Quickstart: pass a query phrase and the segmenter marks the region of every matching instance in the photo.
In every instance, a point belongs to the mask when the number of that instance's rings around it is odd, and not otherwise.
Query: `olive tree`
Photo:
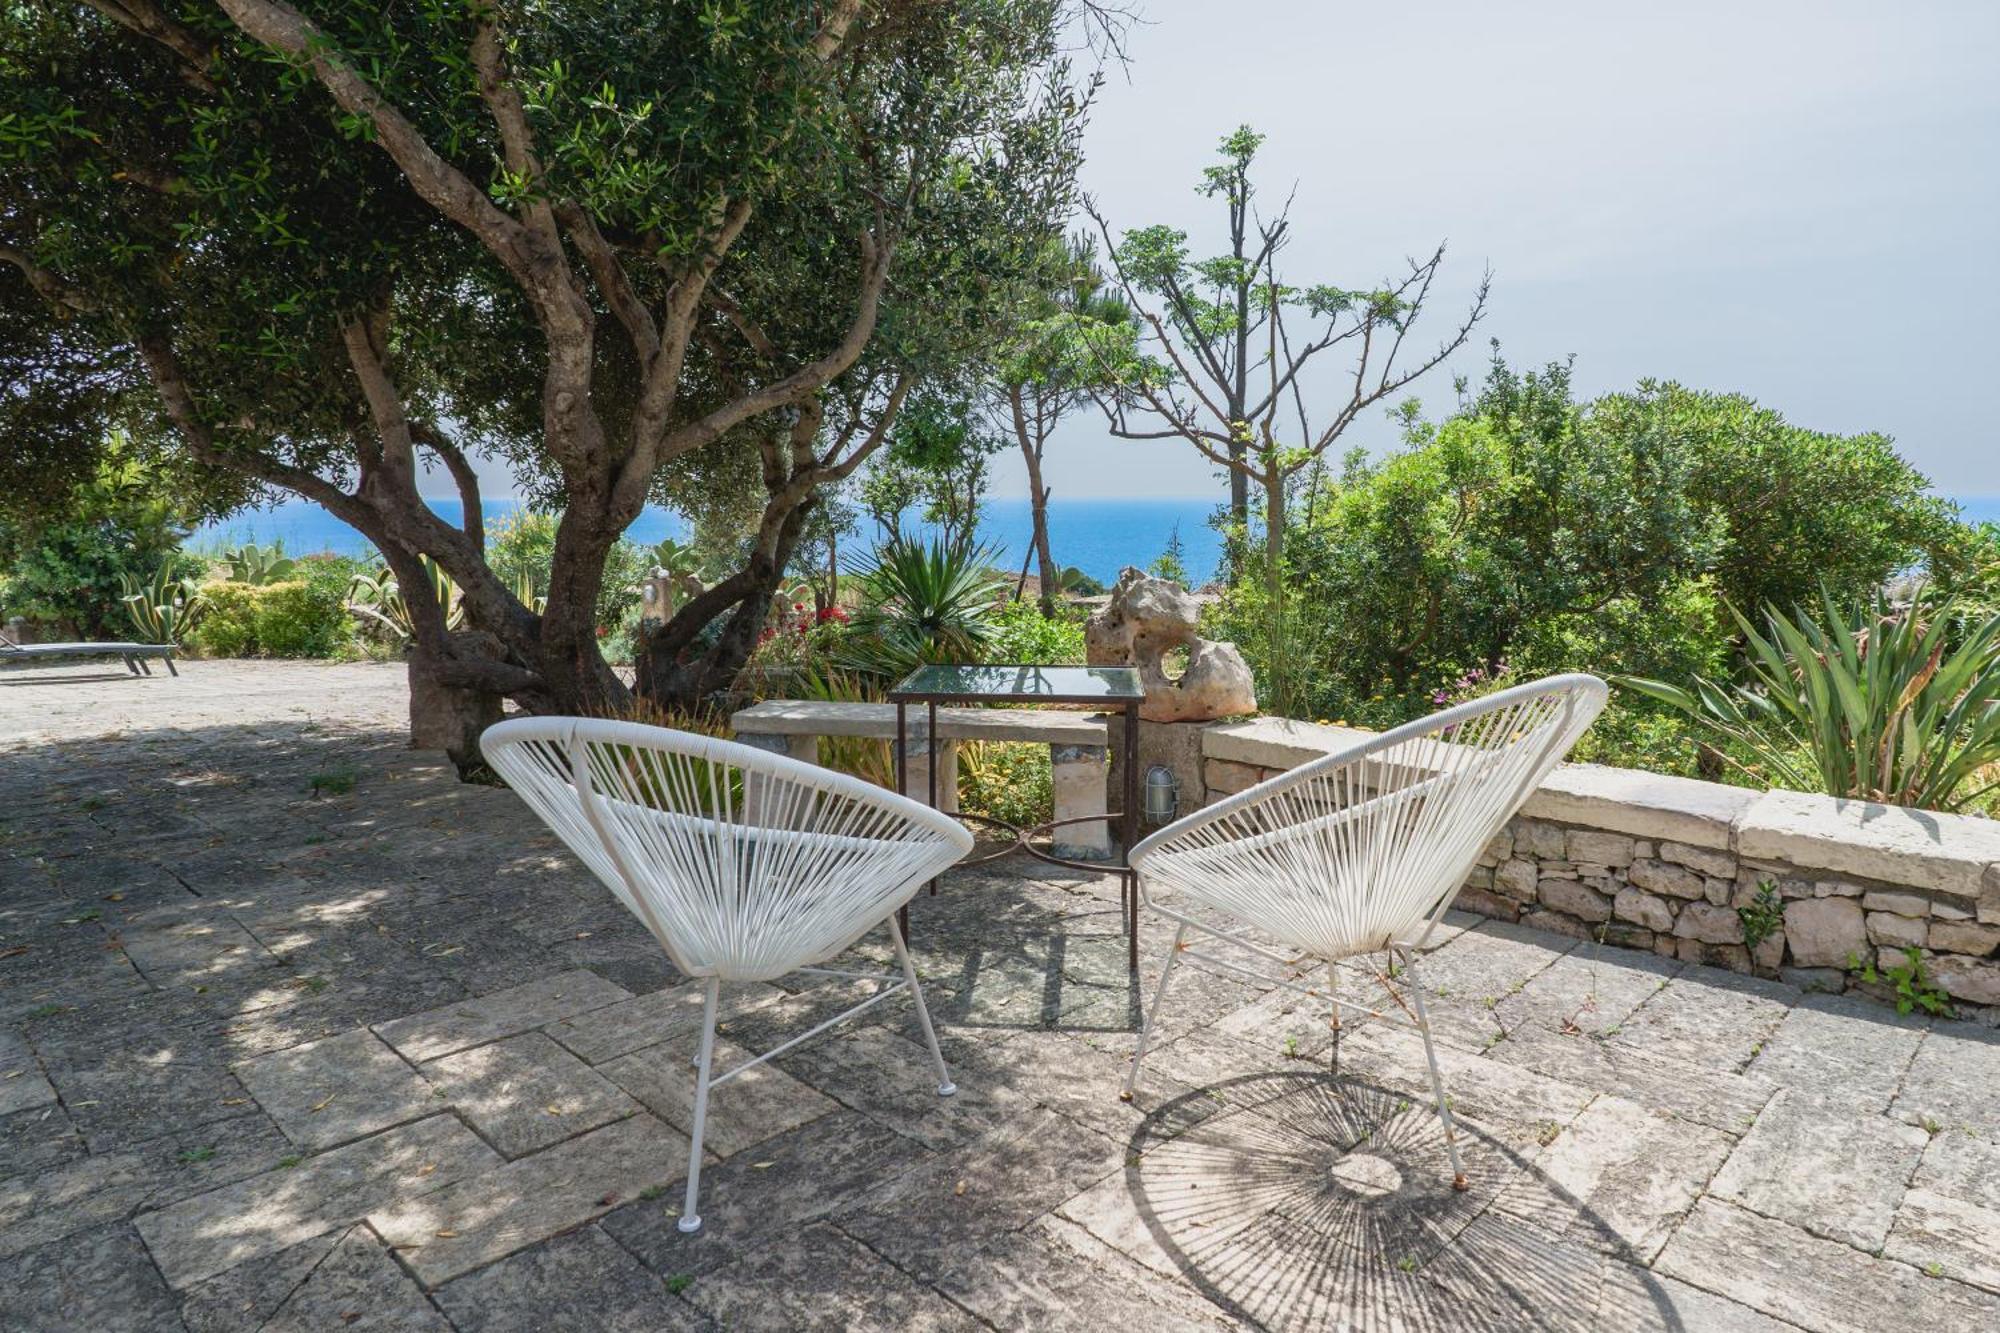
[[[598,652],[594,614],[608,550],[644,507],[720,476],[763,497],[740,565],[640,645],[639,690],[685,706],[727,684],[745,657],[814,499],[879,447],[913,384],[974,353],[981,290],[1032,259],[1070,204],[1081,105],[1059,46],[1064,0],[886,0],[544,3],[432,0],[391,7],[350,0],[27,1],[0,8],[0,269],[0,300],[39,303],[25,347],[32,371],[0,400],[8,435],[45,416],[52,394],[86,399],[153,449],[319,503],[373,540],[408,589],[428,587],[420,561],[434,559],[460,586],[473,633],[448,634],[443,609],[417,597],[412,674],[473,701],[504,694],[537,711],[618,709],[628,692]],[[545,607],[531,610],[485,562],[475,455],[511,458],[528,493],[561,508]],[[420,475],[442,467],[466,500],[460,527],[422,504]]]

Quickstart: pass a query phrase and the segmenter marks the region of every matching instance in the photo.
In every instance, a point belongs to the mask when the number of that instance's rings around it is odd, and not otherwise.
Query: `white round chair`
[[[1282,968],[1282,987],[1331,1001],[1336,1029],[1343,1007],[1416,1027],[1422,1036],[1457,1189],[1467,1187],[1416,972],[1417,954],[1488,844],[1592,723],[1607,701],[1606,686],[1593,676],[1572,673],[1526,684],[1420,719],[1267,780],[1162,828],[1133,847],[1143,905],[1180,923],[1125,1083],[1124,1097],[1131,1099],[1176,963],[1183,954],[1264,983],[1274,978],[1232,961],[1187,949],[1189,931],[1210,935]],[[1384,988],[1400,968],[1414,1006],[1414,1020],[1339,999],[1337,960],[1376,952],[1388,954]],[[1294,981],[1306,960],[1325,965],[1328,992]],[[1256,937],[1216,924],[1217,915],[1248,927]]]
[[[970,851],[973,837],[957,821],[912,800],[842,774],[729,741],[634,723],[561,716],[504,721],[483,732],[481,750],[489,764],[648,929],[681,973],[706,982],[682,1232],[699,1230],[698,1191],[707,1104],[711,1088],[908,988],[937,1069],[941,1097],[954,1092],[895,913],[922,885]],[[721,982],[770,981],[794,971],[891,983],[858,1006],[718,1076],[710,1070]],[[902,973],[900,978],[819,968],[877,925],[886,923]]]

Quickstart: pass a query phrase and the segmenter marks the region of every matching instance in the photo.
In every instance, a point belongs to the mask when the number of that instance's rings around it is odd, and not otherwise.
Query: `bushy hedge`
[[[302,658],[324,658],[338,655],[352,639],[354,624],[345,607],[345,582],[313,571],[305,578],[258,586],[229,580],[205,585],[206,609],[192,636],[193,645],[204,655],[222,657],[262,656]]]

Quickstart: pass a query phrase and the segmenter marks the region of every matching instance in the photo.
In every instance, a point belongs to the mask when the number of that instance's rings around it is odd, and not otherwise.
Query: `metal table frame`
[[[1125,862],[1138,839],[1140,810],[1138,765],[1139,711],[1142,699],[1137,668],[1100,667],[1094,670],[1131,672],[1134,693],[1124,697],[1054,693],[1013,695],[954,691],[907,690],[908,678],[888,693],[896,708],[894,767],[897,792],[907,787],[907,714],[910,703],[925,705],[929,806],[938,808],[938,736],[937,713],[939,705],[997,705],[1011,702],[1098,705],[1109,711],[1113,705],[1123,705],[1123,801],[1120,810],[1020,827],[990,816],[958,814],[961,819],[1007,830],[1014,835],[1012,843],[990,853],[961,861],[960,865],[984,864],[1019,850],[1050,864],[1100,873],[1108,868],[1120,877],[1121,912],[1128,941],[1128,967],[1137,974],[1138,878]],[[1119,826],[1121,843],[1116,859],[1109,863],[1060,857],[1034,845],[1031,839],[1062,825],[1098,821]],[[983,668],[1021,671],[1066,669],[1020,664],[978,664]],[[908,938],[908,905],[899,910],[899,923]],[[929,893],[937,894],[937,880],[930,882]]]

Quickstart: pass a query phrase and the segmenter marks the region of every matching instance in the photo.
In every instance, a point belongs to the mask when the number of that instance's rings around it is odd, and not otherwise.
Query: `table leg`
[[[927,702],[927,729],[928,785],[929,805],[934,810],[939,808],[938,793],[938,763],[937,704],[935,699]],[[935,876],[928,885],[929,894],[935,897],[939,881]]]
[[[906,795],[906,705],[900,698],[896,703],[896,727],[892,763],[895,789],[898,795]],[[898,923],[905,940],[909,935],[909,915],[907,902],[898,911]]]
[[[1125,877],[1129,899],[1127,923],[1129,968],[1133,973],[1137,973],[1137,928],[1139,904],[1136,875],[1130,871],[1130,860],[1133,847],[1136,843],[1139,825],[1139,715],[1137,701],[1127,700],[1125,713],[1125,752],[1123,828],[1124,843],[1123,856],[1127,869]]]

